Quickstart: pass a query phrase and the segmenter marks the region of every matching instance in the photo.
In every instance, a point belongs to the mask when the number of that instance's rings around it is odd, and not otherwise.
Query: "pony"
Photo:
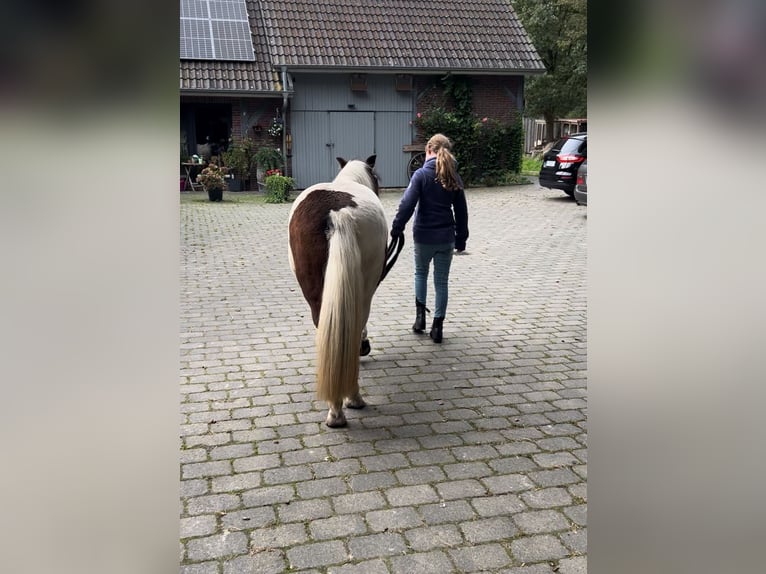
[[[333,182],[312,185],[299,194],[291,208],[288,221],[288,254],[291,268],[310,308],[315,329],[317,397],[330,405],[325,424],[330,428],[347,426],[343,407],[359,409],[367,406],[359,391],[359,356],[371,352],[366,326],[374,293],[390,267],[386,265],[390,250],[388,244],[388,224],[379,196],[379,181],[374,169],[376,156],[372,155],[364,161],[336,158],[341,168]]]

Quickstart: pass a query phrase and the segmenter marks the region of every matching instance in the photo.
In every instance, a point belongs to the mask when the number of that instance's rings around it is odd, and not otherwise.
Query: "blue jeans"
[[[433,260],[434,270],[435,304],[433,318],[445,318],[448,299],[448,286],[449,274],[454,248],[454,243],[438,244],[426,244],[414,243],[415,280],[415,292],[417,300],[425,304],[427,296],[427,282],[431,260]]]

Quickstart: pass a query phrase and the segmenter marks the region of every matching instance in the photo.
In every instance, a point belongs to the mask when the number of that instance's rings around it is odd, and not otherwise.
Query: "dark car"
[[[580,166],[577,173],[576,185],[574,193],[574,198],[578,205],[587,205],[587,158]]]
[[[542,187],[563,190],[568,196],[573,196],[575,191],[577,172],[580,166],[587,159],[587,133],[577,133],[566,136],[555,143],[543,156],[543,163],[539,175],[539,182]]]

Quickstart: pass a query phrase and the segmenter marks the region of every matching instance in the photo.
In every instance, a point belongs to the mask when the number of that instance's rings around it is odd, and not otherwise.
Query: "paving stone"
[[[288,466],[284,467],[264,470],[262,474],[264,484],[271,485],[278,484],[291,483],[313,479],[313,474],[310,468],[306,466]]]
[[[510,564],[512,561],[506,550],[499,544],[485,544],[481,545],[449,550],[448,552],[457,567],[457,571],[462,573],[486,571],[493,571]]]
[[[459,522],[472,519],[476,514],[466,501],[460,500],[458,501],[447,501],[436,504],[425,505],[420,507],[418,511],[426,523],[430,525],[447,523],[448,522],[459,523]]]
[[[347,559],[347,554],[344,544],[338,541],[329,541],[304,545],[292,548],[287,551],[287,558],[291,569],[323,566],[342,562]]]
[[[195,538],[190,540],[186,543],[187,553],[187,558],[192,561],[200,561],[231,556],[245,552],[247,548],[247,538],[245,534],[240,532],[224,532],[226,533],[200,538]]]
[[[216,477],[211,480],[212,492],[217,493],[233,492],[247,490],[261,485],[261,473],[249,472],[251,473],[236,474],[229,476],[224,476]]]
[[[331,478],[312,480],[305,482],[297,483],[296,487],[298,494],[301,498],[310,498],[331,496],[332,495],[345,494],[348,489],[346,485],[341,479],[337,478]]]
[[[313,520],[309,525],[309,529],[312,539],[317,540],[322,540],[334,538],[343,538],[367,533],[367,528],[364,521],[360,515],[345,515],[343,516],[335,516],[324,519]]]
[[[192,480],[182,480],[180,484],[180,493],[182,498],[187,498],[208,493],[209,489],[207,479],[194,479]]]
[[[356,492],[382,489],[398,483],[394,474],[390,472],[376,472],[357,475],[352,477],[349,484],[351,489]]]
[[[579,530],[575,530],[560,534],[559,537],[565,546],[571,551],[577,554],[583,554],[587,553],[587,529],[583,529]]]
[[[255,549],[266,549],[287,547],[302,543],[308,540],[305,525],[295,523],[293,524],[287,524],[254,530],[250,534],[251,547]]]
[[[444,449],[436,448],[437,449],[419,450],[421,451],[407,453],[409,460],[415,465],[433,465],[447,463],[457,462],[457,460],[452,452],[448,449]]]
[[[499,541],[509,539],[516,535],[518,531],[514,525],[510,518],[500,517],[495,518],[479,519],[469,522],[465,522],[460,525],[460,528],[468,542],[472,544],[477,544],[485,542]]]
[[[237,557],[224,563],[223,574],[282,574],[286,569],[286,563],[283,551],[275,549],[271,550],[251,552],[247,555]]]
[[[502,494],[510,492],[521,492],[535,487],[534,483],[526,476],[522,474],[510,474],[506,475],[494,476],[483,478],[481,481],[486,487],[488,491],[494,494]]]
[[[502,516],[511,515],[526,509],[526,506],[516,494],[505,494],[492,496],[475,498],[470,502],[479,515],[484,517],[493,516]]]
[[[393,574],[447,574],[455,571],[447,555],[442,552],[427,552],[429,553],[410,554],[406,556],[397,556],[390,558]]]
[[[376,559],[356,563],[358,564],[346,564],[339,566],[332,566],[328,567],[327,572],[329,574],[390,574],[390,572],[384,561],[380,559]]]
[[[311,500],[300,500],[292,502],[289,504],[281,504],[278,508],[278,513],[280,521],[287,522],[314,520],[328,517],[333,515],[333,511],[330,502],[324,499],[313,499]]]
[[[181,518],[180,527],[180,535],[181,539],[212,534],[217,530],[217,521],[214,515],[205,515],[203,516],[195,516],[187,518]]]
[[[392,506],[400,506],[417,505],[439,501],[439,497],[434,488],[429,485],[417,485],[415,486],[408,486],[389,489],[383,492],[387,499]]]
[[[391,509],[373,511],[366,513],[365,518],[370,528],[373,532],[391,531],[401,531],[405,529],[421,526],[424,524],[421,518],[413,508],[397,508]]]
[[[539,470],[538,465],[530,458],[526,456],[514,456],[510,457],[498,458],[488,461],[488,465],[496,472],[500,474],[510,474],[525,473],[532,470]]]
[[[398,534],[390,533],[377,534],[352,538],[348,544],[350,552],[354,559],[373,558],[400,554],[404,554],[407,550],[406,545],[402,536]]]
[[[563,509],[564,514],[572,521],[579,526],[587,526],[587,509],[586,505],[576,505],[578,506],[568,507]]]
[[[251,490],[242,493],[242,499],[245,507],[257,507],[271,505],[277,503],[284,503],[292,501],[295,497],[295,493],[292,486],[284,485],[278,486],[264,487]]]
[[[405,536],[409,544],[414,550],[421,551],[427,551],[436,548],[451,548],[459,545],[463,542],[463,538],[460,532],[456,526],[452,524],[444,524],[442,525],[432,526],[412,529],[405,532]]]
[[[553,510],[543,510],[539,511],[533,511],[516,514],[512,518],[522,532],[529,534],[535,534],[553,532],[569,529],[570,525],[568,521],[560,512]]]
[[[272,506],[267,507],[251,508],[230,512],[223,513],[220,517],[223,528],[235,530],[246,530],[270,526],[276,523],[276,515]]]
[[[485,477],[493,474],[493,472],[485,462],[473,462],[469,463],[446,464],[443,468],[449,479],[454,480]]]
[[[549,488],[521,493],[522,500],[531,508],[551,508],[569,505],[572,501],[572,497],[567,491],[562,488]]]
[[[216,476],[229,474],[231,471],[231,461],[216,461],[214,462],[205,462],[201,463],[185,464],[181,466],[182,472],[183,479]]]
[[[205,495],[198,497],[188,499],[186,507],[188,515],[210,514],[228,510],[235,509],[241,505],[241,501],[239,495],[229,494],[219,494],[217,495]]]
[[[214,562],[209,562],[185,565],[181,566],[180,574],[220,574],[220,563],[216,561]]]
[[[579,556],[578,557],[566,558],[559,561],[558,565],[559,567],[558,574],[587,574],[587,557]]]
[[[530,563],[554,560],[568,556],[569,552],[563,545],[557,537],[550,535],[537,535],[518,539],[511,542],[511,551],[516,560],[525,563]]]
[[[523,566],[502,570],[497,574],[555,574],[559,570],[554,571],[552,566],[548,564],[535,564],[537,565]]]
[[[468,498],[485,495],[487,491],[486,487],[476,480],[464,480],[460,481],[445,482],[435,485],[441,499],[448,500]]]
[[[386,502],[382,494],[376,491],[371,491],[335,496],[333,499],[333,505],[337,514],[345,514],[363,512],[384,507]]]
[[[579,482],[581,479],[570,470],[567,468],[560,468],[562,469],[549,470],[529,473],[529,477],[538,484],[546,487],[567,485]]]
[[[408,466],[408,462],[405,456],[400,453],[390,453],[388,454],[361,458],[361,462],[367,471],[371,472],[403,468]]]

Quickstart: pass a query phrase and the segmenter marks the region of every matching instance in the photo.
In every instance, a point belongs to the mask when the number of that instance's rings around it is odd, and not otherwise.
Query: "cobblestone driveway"
[[[239,194],[227,194],[223,203],[210,203],[200,194],[181,194],[181,466],[181,572],[185,574],[314,573],[400,574],[470,572],[529,574],[586,573],[586,211],[563,194],[529,185],[468,191],[470,236],[467,255],[454,258],[443,345],[410,331],[414,316],[411,223],[400,259],[375,296],[368,328],[373,352],[361,360],[361,388],[370,406],[361,411],[347,410],[348,428],[333,431],[323,425],[327,407],[314,397],[313,326],[307,306],[290,271],[286,253],[286,224],[289,205],[258,204]],[[382,193],[389,222],[394,215],[400,193]]]

